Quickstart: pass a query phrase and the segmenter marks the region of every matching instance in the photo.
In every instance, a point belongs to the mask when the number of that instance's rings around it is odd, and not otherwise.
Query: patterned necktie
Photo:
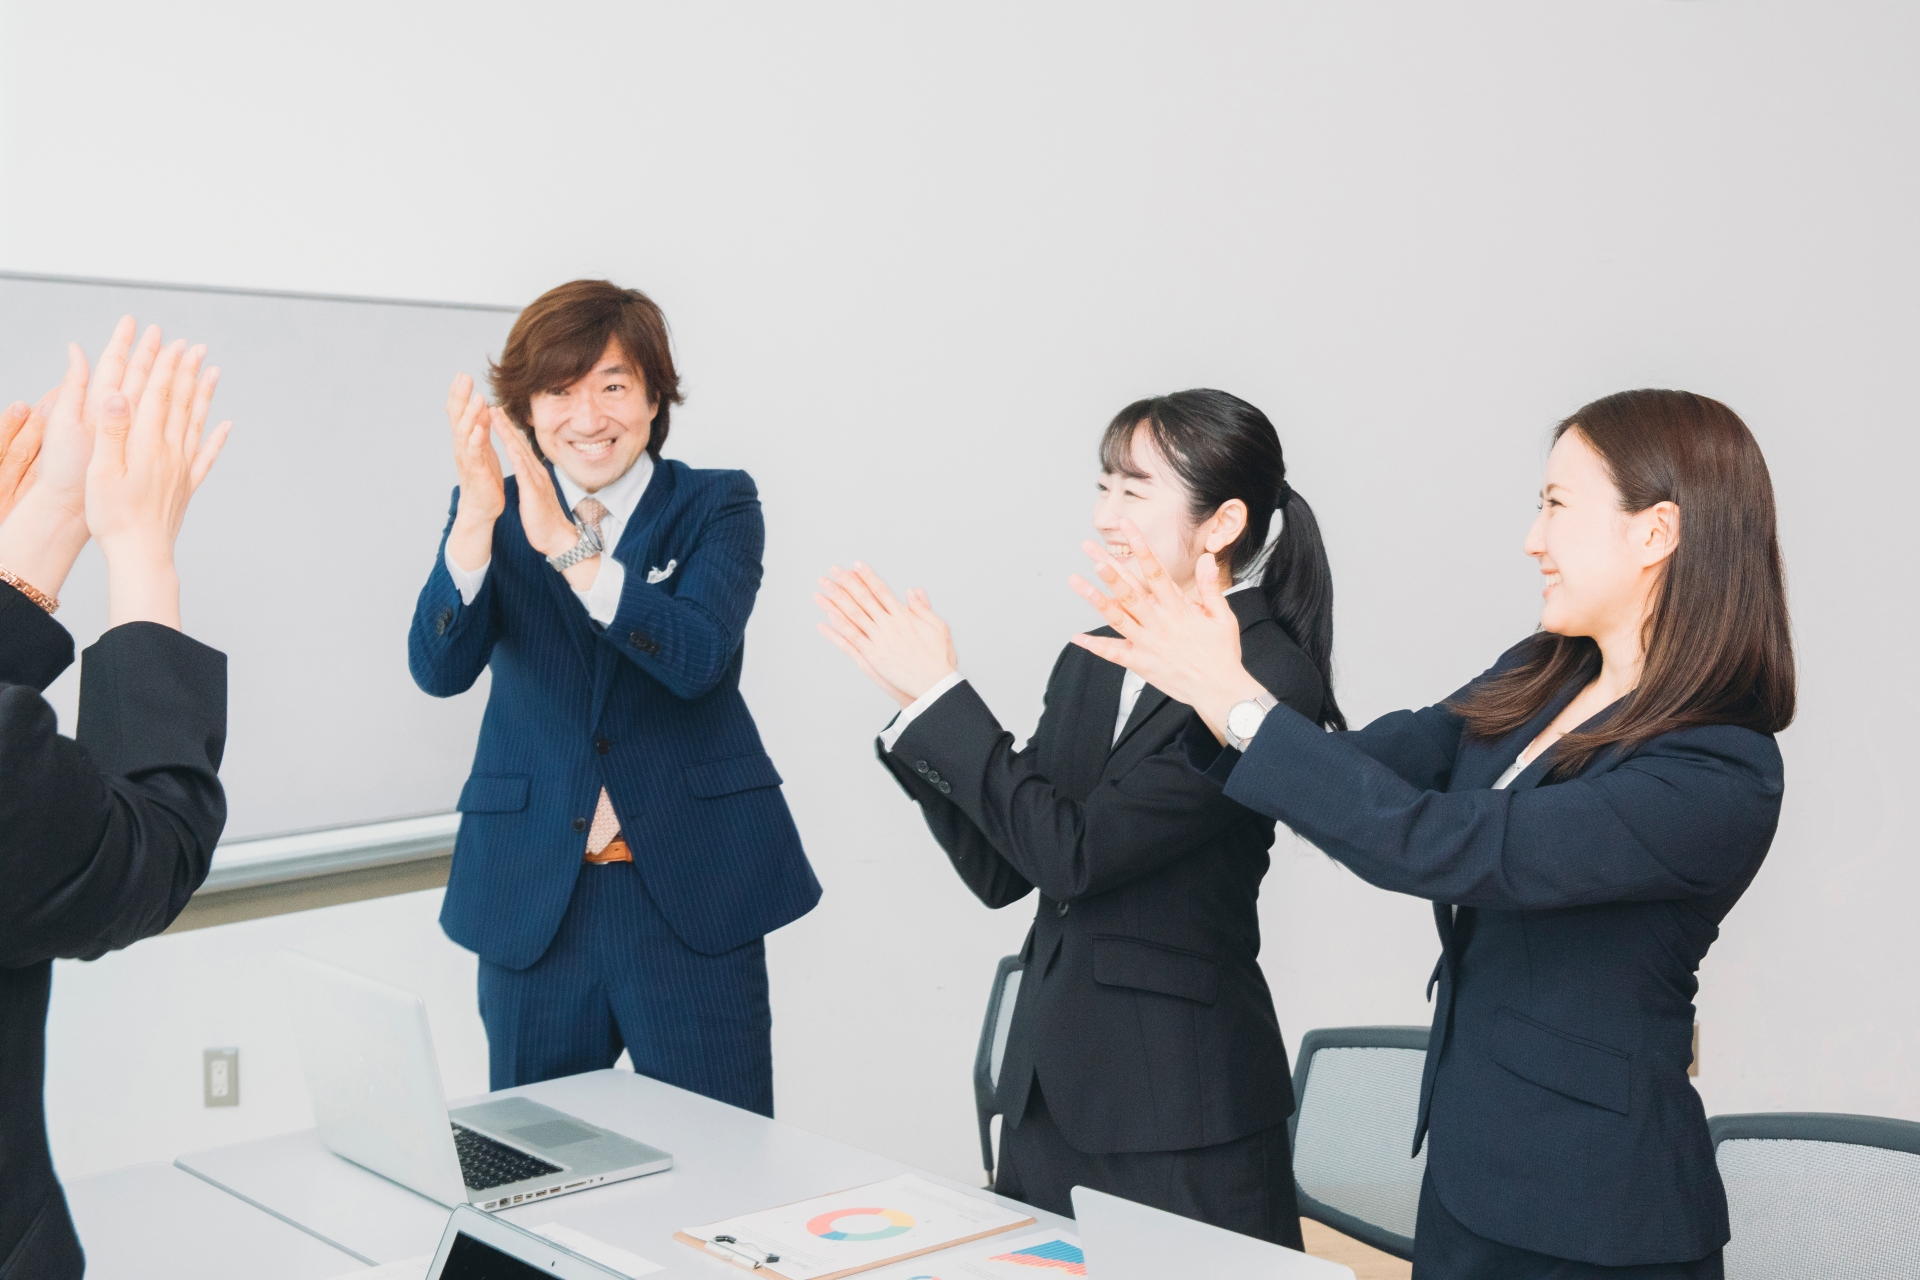
[[[600,855],[619,834],[620,825],[607,792],[603,786],[599,796],[588,834],[586,849],[588,855]],[[599,536],[602,522],[610,510],[594,497],[583,497],[574,509],[575,517]]]
[[[610,510],[594,497],[583,497],[574,509],[574,514],[578,521],[590,527],[597,536],[601,533],[602,522]]]

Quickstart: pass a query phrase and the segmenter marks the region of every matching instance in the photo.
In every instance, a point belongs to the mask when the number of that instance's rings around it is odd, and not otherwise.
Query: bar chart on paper
[[[1083,1250],[1076,1234],[1055,1229],[1012,1237],[998,1237],[942,1250],[868,1273],[862,1280],[965,1280],[1047,1280],[1051,1277],[1085,1277],[1087,1273]]]

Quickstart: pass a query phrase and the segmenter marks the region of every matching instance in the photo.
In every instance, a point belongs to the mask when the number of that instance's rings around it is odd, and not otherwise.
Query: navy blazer
[[[1683,1262],[1705,1257],[1730,1239],[1726,1204],[1699,1095],[1688,1079],[1697,970],[1727,914],[1756,874],[1775,834],[1783,787],[1782,762],[1773,736],[1726,724],[1666,733],[1633,750],[1603,752],[1570,778],[1548,780],[1556,752],[1549,748],[1502,791],[1490,786],[1580,689],[1576,678],[1527,724],[1498,740],[1473,740],[1447,705],[1390,714],[1353,733],[1330,735],[1281,706],[1269,715],[1244,757],[1219,747],[1202,727],[1188,736],[1189,755],[1242,804],[1272,815],[1377,886],[1433,900],[1444,952],[1428,989],[1439,988],[1414,1148],[1431,1132],[1427,1174],[1446,1209],[1479,1236],[1556,1257],[1609,1266]],[[1526,644],[1508,652],[1482,680],[1519,660]]]
[[[519,519],[517,480],[507,479],[505,509],[494,526],[491,566],[472,605],[465,605],[445,566],[445,536],[417,604],[409,639],[410,671],[421,690],[442,697],[464,692],[490,666],[492,681],[471,775],[458,800],[462,818],[440,922],[454,941],[511,970],[529,967],[544,953],[559,926],[581,867],[586,833],[601,788],[607,789],[641,879],[682,942],[707,955],[734,949],[806,914],[821,896],[769,758],[739,690],[744,631],[762,575],[763,521],[753,480],[742,471],[700,470],[662,460],[611,553],[626,569],[624,590],[614,622],[603,628],[592,620],[567,582],[528,542]],[[648,572],[672,568],[658,583]]]

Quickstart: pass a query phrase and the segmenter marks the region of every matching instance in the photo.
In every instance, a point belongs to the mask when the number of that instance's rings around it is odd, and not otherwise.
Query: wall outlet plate
[[[238,1048],[208,1048],[203,1051],[203,1100],[206,1107],[238,1106],[240,1097],[239,1089]]]

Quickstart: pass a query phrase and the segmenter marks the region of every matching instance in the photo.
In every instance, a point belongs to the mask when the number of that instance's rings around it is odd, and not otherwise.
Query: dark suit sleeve
[[[987,835],[960,806],[950,802],[952,782],[944,793],[912,765],[926,762],[889,752],[876,738],[876,754],[908,794],[921,806],[925,821],[965,884],[988,906],[995,909],[1016,902],[1032,891],[1033,883],[1004,858]],[[1063,651],[1049,676],[1041,718],[1025,748],[1014,755],[1023,767],[1031,767],[1042,745],[1062,730],[1062,708],[1052,695],[1069,652]],[[957,692],[958,686],[934,702],[934,708]]]
[[[919,776],[905,761],[887,752],[876,738],[876,754],[908,794],[920,805],[925,822],[966,886],[988,907],[997,909],[1024,898],[1034,886],[998,853],[984,832],[957,805],[950,804],[934,784]]]
[[[73,658],[73,641],[68,632],[47,613],[10,585],[0,583],[0,684],[24,685],[41,692],[71,665]]]
[[[616,616],[602,633],[602,640],[682,699],[698,698],[713,690],[725,676],[741,644],[763,574],[764,521],[754,482],[744,471],[727,473],[728,489],[700,531],[695,548],[677,568],[678,585],[671,593],[664,584],[647,583],[645,573],[628,570]]]
[[[0,884],[0,966],[17,967],[56,957],[93,958],[165,929],[204,879],[227,812],[217,771],[225,744],[226,657],[166,627],[142,621],[109,630],[84,656],[77,741],[59,736],[53,710],[31,687],[0,684]]]
[[[1696,897],[1733,887],[1751,875],[1774,836],[1783,785],[1778,752],[1772,738],[1731,726],[1712,726],[1664,734],[1612,769],[1520,791],[1479,789],[1446,793],[1411,785],[1384,764],[1293,714],[1276,709],[1232,769],[1224,794],[1281,821],[1377,886],[1440,902],[1505,909],[1540,909]]]
[[[969,684],[962,683],[922,714],[899,739],[893,754],[905,761],[924,761],[952,787],[944,797],[968,817],[1015,870],[1054,901],[1067,901],[1103,892],[1153,872],[1217,838],[1224,830],[1247,819],[1246,811],[1189,768],[1177,736],[1120,777],[1107,780],[1082,802],[1065,794],[1039,773],[1034,756],[1012,751],[1012,736],[1003,730]],[[1317,711],[1323,696],[1316,672],[1303,660],[1265,673],[1269,688]],[[1110,732],[1110,724],[1082,728]]]
[[[1407,784],[1423,790],[1445,790],[1450,783],[1453,767],[1464,737],[1465,721],[1450,708],[1468,695],[1476,685],[1522,658],[1528,641],[1510,649],[1494,666],[1439,704],[1416,710],[1395,711],[1382,716],[1360,729],[1337,734],[1341,740],[1390,769]],[[1213,739],[1210,732],[1197,719],[1188,729],[1186,736],[1189,762],[1223,787],[1241,756]]]
[[[455,489],[445,529],[426,584],[418,597],[410,629],[408,654],[410,672],[421,691],[440,698],[467,692],[486,667],[500,632],[494,609],[498,548],[493,548],[490,567],[471,605],[466,605],[446,566],[446,543],[458,513],[459,489]],[[501,524],[495,523],[496,539]]]

